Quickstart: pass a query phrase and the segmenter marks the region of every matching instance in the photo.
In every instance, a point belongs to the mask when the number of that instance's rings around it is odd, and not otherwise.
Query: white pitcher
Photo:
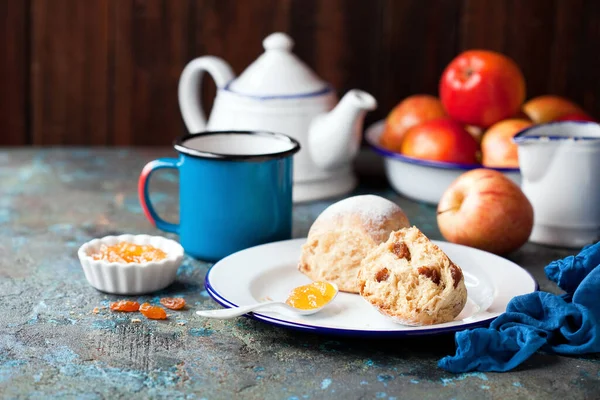
[[[565,121],[538,125],[529,128],[517,134],[514,139],[518,146],[519,163],[522,176],[522,189],[534,208],[534,226],[529,241],[544,244],[577,248],[600,240],[600,125],[592,122]]]

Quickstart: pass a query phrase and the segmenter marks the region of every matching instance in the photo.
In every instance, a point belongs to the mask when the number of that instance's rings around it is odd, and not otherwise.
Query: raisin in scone
[[[372,195],[361,195],[345,199],[331,205],[321,213],[310,228],[306,242],[302,248],[301,258],[298,266],[299,270],[315,281],[328,281],[336,284],[341,291],[358,293],[357,274],[362,261],[369,251],[388,239],[390,233],[401,228],[410,226],[408,219],[401,208],[394,203],[381,197]]]
[[[444,252],[415,227],[411,227],[394,232],[390,235],[388,240],[369,253],[362,263],[358,276],[358,282],[361,296],[374,306],[383,314],[392,318],[397,322],[409,325],[429,325],[451,321],[460,313],[466,304],[467,293],[461,268],[453,263]]]

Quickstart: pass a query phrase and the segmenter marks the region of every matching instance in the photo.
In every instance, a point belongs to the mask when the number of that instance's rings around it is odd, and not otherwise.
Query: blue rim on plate
[[[470,164],[456,163],[418,159],[410,157],[388,150],[381,146],[376,142],[378,138],[371,138],[378,134],[374,129],[378,129],[380,124],[383,129],[384,120],[372,124],[367,130],[365,137],[367,144],[377,153],[385,157],[395,159],[406,163],[443,169],[463,170],[464,171],[485,167],[481,164]],[[514,172],[518,173],[521,169],[517,168],[508,168],[486,167],[484,168],[495,170],[501,172]]]
[[[594,125],[598,126],[598,122],[588,121],[554,121],[546,123],[535,125],[526,128],[517,133],[513,138],[514,143],[523,143],[529,140],[534,140],[545,139],[550,141],[561,140],[574,140],[595,141],[600,140],[600,136],[597,137],[581,136],[572,137],[568,136],[540,135],[530,135],[526,136],[530,131],[560,125]]]
[[[435,328],[415,330],[394,331],[384,330],[360,330],[337,328],[328,328],[311,325],[292,322],[268,316],[258,313],[250,313],[243,316],[272,325],[289,329],[326,335],[330,335],[352,337],[387,338],[395,337],[424,336],[436,335],[450,333],[489,325],[497,316],[491,317],[487,319],[470,323],[440,328]],[[206,275],[204,284],[207,292],[214,301],[226,308],[238,307],[239,305],[229,301],[219,295],[210,283],[210,273],[216,264],[209,269]],[[534,292],[539,290],[539,285],[536,279],[527,270],[523,269],[526,273],[528,273],[535,284]]]

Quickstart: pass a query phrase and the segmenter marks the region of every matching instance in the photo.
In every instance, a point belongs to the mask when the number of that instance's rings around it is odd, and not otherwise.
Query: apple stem
[[[461,207],[452,207],[454,208],[450,208],[442,211],[438,211],[437,214],[438,215],[440,215],[449,211],[455,211],[459,209]]]

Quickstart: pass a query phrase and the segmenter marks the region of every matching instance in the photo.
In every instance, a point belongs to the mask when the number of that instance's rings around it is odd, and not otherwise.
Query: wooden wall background
[[[379,100],[379,109],[368,116],[368,123],[381,118],[402,98],[413,93],[436,93],[439,76],[445,65],[462,49],[483,48],[500,51],[514,58],[523,69],[527,81],[528,97],[548,93],[565,95],[582,105],[589,112],[600,118],[600,1],[596,0],[0,0],[0,130],[0,145],[169,145],[184,129],[177,102],[177,82],[184,65],[193,58],[208,54],[224,57],[238,74],[262,51],[261,40],[273,31],[289,32],[296,42],[295,52],[342,93],[355,87],[369,91]],[[205,97],[209,103],[214,94],[214,84],[205,85]]]

